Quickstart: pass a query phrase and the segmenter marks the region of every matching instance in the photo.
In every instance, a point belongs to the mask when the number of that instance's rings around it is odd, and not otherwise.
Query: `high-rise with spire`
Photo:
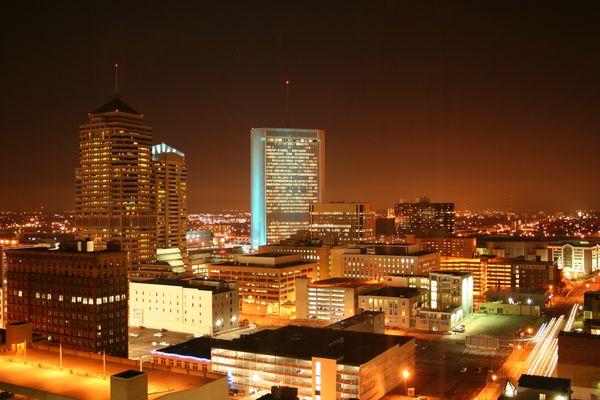
[[[76,219],[77,237],[82,238],[91,238],[99,247],[104,247],[108,241],[119,241],[123,250],[128,252],[130,265],[153,261],[156,255],[156,225],[155,188],[152,158],[152,127],[144,121],[144,116],[122,101],[119,97],[115,79],[115,92],[112,99],[88,115],[89,119],[88,123],[81,125],[79,131],[79,163],[76,169]]]

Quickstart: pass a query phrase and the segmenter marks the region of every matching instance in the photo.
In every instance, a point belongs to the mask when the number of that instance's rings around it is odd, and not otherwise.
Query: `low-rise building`
[[[336,322],[352,316],[356,314],[358,309],[358,296],[363,293],[375,290],[383,286],[380,282],[374,281],[346,278],[332,278],[311,282],[309,278],[298,278],[296,281],[296,318],[301,319],[316,319],[322,321]]]
[[[139,279],[130,282],[129,287],[130,298],[129,305],[130,326],[141,326],[154,329],[168,329],[173,331],[201,335],[213,335],[218,332],[232,329],[239,326],[239,291],[236,283],[199,279],[177,280]]]
[[[450,272],[434,271],[429,274],[430,285],[429,300],[429,307],[418,309],[416,320],[416,328],[419,329],[437,331],[446,331],[458,324],[468,316],[473,313],[473,278],[471,274],[460,272]]]
[[[259,315],[281,315],[294,312],[295,294],[295,278],[307,277],[312,280],[316,278],[318,264],[314,262],[303,261],[300,255],[296,255],[269,253],[258,253],[238,256],[236,261],[230,261],[208,265],[208,278],[213,279],[238,282],[243,313]]]
[[[321,241],[307,240],[298,240],[288,239],[278,244],[264,245],[258,248],[259,253],[286,254],[298,254],[301,258],[304,261],[318,264],[317,269],[317,279],[326,279],[333,276],[331,272],[330,257],[331,246],[323,244]]]
[[[347,318],[327,326],[327,328],[331,329],[344,330],[358,332],[374,333],[385,334],[385,316],[384,312],[374,311],[364,311],[361,313]]]
[[[427,274],[408,275],[398,274],[392,274],[384,277],[383,281],[385,282],[387,286],[396,287],[406,287],[424,289],[429,291],[430,287],[429,275]]]
[[[567,400],[571,399],[571,383],[569,379],[524,374],[519,377],[515,399],[520,400]]]
[[[366,311],[377,311],[385,313],[385,327],[408,329],[414,327],[416,315],[419,307],[427,304],[428,290],[406,287],[395,287],[389,286],[372,292],[358,295],[358,307]]]
[[[221,341],[213,346],[211,354],[212,371],[227,375],[232,386],[244,394],[264,390],[269,391],[272,385],[282,385],[298,388],[298,396],[302,399],[334,400],[356,398],[367,400],[376,400],[403,383],[402,370],[415,371],[415,347],[414,338],[406,336],[395,336],[322,328],[303,327],[291,325],[274,330],[265,330],[230,341]]]
[[[419,250],[418,245],[375,245],[344,249],[343,256],[339,258],[343,264],[341,269],[345,277],[364,279],[383,279],[384,276],[394,274],[416,274],[427,273],[432,270],[439,268],[440,262],[440,254],[437,252]]]

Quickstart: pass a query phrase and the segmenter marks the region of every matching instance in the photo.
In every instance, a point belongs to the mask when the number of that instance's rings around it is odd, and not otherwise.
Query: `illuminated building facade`
[[[343,263],[343,272],[345,277],[364,279],[381,279],[385,276],[395,274],[417,274],[427,273],[432,270],[439,268],[440,262],[440,256],[438,252],[420,251],[417,246],[411,245],[377,245],[365,247],[345,249],[340,261]]]
[[[407,329],[415,327],[415,320],[418,309],[422,306],[427,304],[428,292],[427,290],[408,287],[386,287],[369,293],[361,294],[358,297],[358,307],[365,311],[377,311],[385,313],[385,327]]]
[[[468,316],[473,313],[473,278],[471,274],[460,272],[450,272],[434,271],[429,274],[430,285],[429,298],[429,307],[420,309],[417,314],[416,321],[416,329],[435,331],[446,331],[458,324]]]
[[[49,342],[78,350],[96,353],[105,351],[109,355],[128,357],[128,311],[127,254],[112,248],[109,242],[107,250],[93,251],[93,242],[78,242],[77,247],[65,246],[57,251],[40,248],[7,250],[6,254],[7,260],[7,314],[9,323],[29,321],[33,323],[33,331],[48,338]]]
[[[487,269],[487,260],[479,258],[441,257],[440,270],[443,271],[447,271],[466,272],[472,274],[474,287],[473,288],[474,296],[483,297],[487,290],[487,278],[488,274]]]
[[[202,335],[213,335],[219,332],[239,327],[239,292],[236,283],[223,282],[200,279],[178,280],[138,279],[130,282],[129,290],[130,294],[129,306],[130,326],[142,326],[153,329],[167,329],[179,332]]]
[[[399,236],[410,234],[429,236],[444,234],[449,235],[453,233],[455,220],[454,203],[431,203],[429,199],[421,196],[413,201],[407,200],[401,200],[401,202],[395,205],[395,213],[397,232]]]
[[[229,341],[221,340],[213,345],[211,357],[213,372],[227,375],[231,383],[245,394],[265,390],[269,391],[273,385],[282,385],[297,388],[299,399],[333,400],[342,399],[354,399],[377,400],[403,383],[402,370],[415,371],[415,338],[404,336],[396,336],[323,328],[314,328],[289,325],[275,330],[265,330]]]
[[[567,278],[575,278],[590,274],[600,270],[600,244],[586,241],[568,241],[570,242],[554,243],[548,247],[551,253],[552,260],[556,262]]]
[[[164,143],[152,146],[152,157],[154,164],[155,174],[157,241],[157,248],[172,248],[176,247],[182,250],[186,249],[187,215],[187,170],[184,153]]]
[[[295,254],[299,254],[303,261],[314,262],[318,263],[317,272],[317,279],[326,279],[331,276],[330,257],[331,246],[315,242],[305,241],[292,242],[284,241],[283,243],[277,244],[261,246],[258,249],[259,253]]]
[[[151,150],[152,130],[151,126],[144,122],[143,116],[125,103],[116,95],[113,99],[89,114],[89,122],[80,126],[79,137],[79,163],[76,169],[76,225],[78,238],[82,239],[91,238],[99,248],[105,247],[108,241],[120,241],[122,250],[128,252],[130,263],[135,264],[154,260],[156,251],[156,228],[155,189]]]
[[[370,243],[375,240],[375,214],[370,203],[335,202],[328,203],[317,203],[310,205],[310,233],[313,238],[322,240],[326,243],[335,244]]]
[[[551,261],[533,261],[527,260],[522,257],[514,258],[495,258],[487,260],[487,289],[507,289],[511,288],[534,289],[548,289],[552,286],[557,287],[561,280],[562,276],[557,264]]]
[[[254,128],[251,133],[251,242],[253,249],[261,245],[277,243],[300,230],[309,230],[309,208],[311,204],[323,201],[325,173],[325,133],[321,130],[269,128]]]
[[[369,281],[357,279],[341,278],[331,278],[312,282],[307,278],[298,278],[296,281],[296,319],[313,319],[324,321],[337,322],[352,316],[356,314],[358,309],[358,295],[381,288],[383,286],[376,281]]]
[[[247,314],[264,315],[281,315],[293,312],[295,300],[295,278],[306,277],[312,280],[316,278],[317,263],[313,262],[302,261],[299,255],[291,255],[268,253],[241,255],[237,257],[237,261],[229,261],[208,265],[208,278],[227,281],[237,281],[240,293],[240,299],[242,303],[242,312]]]

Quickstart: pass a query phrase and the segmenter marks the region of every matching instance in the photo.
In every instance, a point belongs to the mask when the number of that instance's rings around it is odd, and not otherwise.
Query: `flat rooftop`
[[[215,347],[223,349],[307,360],[317,357],[336,359],[340,364],[358,366],[367,362],[389,349],[397,345],[402,346],[414,339],[410,336],[400,336],[346,331],[323,328],[290,325],[274,330],[265,330],[230,341],[219,342]]]
[[[314,264],[313,262],[303,261],[300,260],[298,261],[289,262],[285,263],[267,264],[247,263],[236,261],[226,261],[212,264],[210,265],[215,267],[222,266],[232,266],[246,268],[244,267],[254,268],[277,269],[281,269],[291,267]],[[282,254],[282,256],[290,256],[286,254]]]
[[[185,357],[190,357],[200,359],[210,360],[211,356],[211,348],[214,346],[218,346],[220,342],[225,341],[209,337],[199,337],[201,338],[196,338],[174,345],[160,349],[151,351],[152,354],[162,355],[160,354],[169,355],[175,355]]]
[[[360,314],[358,314],[329,325],[325,328],[332,329],[342,329],[342,330],[362,322],[373,319],[378,315],[381,314],[384,319],[384,312],[374,311],[364,311]]]
[[[156,279],[132,278],[131,283],[148,284],[170,286],[174,286],[193,289],[204,291],[209,291],[215,293],[222,293],[232,291],[229,287],[225,286],[225,282],[212,280],[192,279],[175,280],[161,279]],[[208,282],[215,282],[215,285],[208,284]]]
[[[390,297],[405,298],[410,298],[426,292],[424,289],[421,289],[409,287],[389,287],[389,286],[361,295],[374,296]]]
[[[524,374],[519,378],[518,385],[520,387],[524,387],[528,388],[552,391],[564,392],[565,393],[570,393],[571,382],[570,379],[558,378]]]
[[[42,393],[48,393],[60,396],[64,398],[94,400],[110,400],[110,375],[123,374],[127,377],[133,371],[139,368],[139,363],[133,360],[121,359],[122,363],[112,362],[110,357],[107,357],[106,368],[106,374],[103,373],[103,365],[102,358],[79,357],[63,351],[63,369],[59,365],[59,352],[32,348],[27,350],[27,356],[25,361],[24,354],[0,353],[0,388],[11,387],[18,387],[29,388]],[[146,361],[144,365],[144,371],[148,376],[148,399],[157,399],[169,392],[176,392],[204,385],[215,379],[200,376],[176,373],[158,369],[153,369],[151,364]]]
[[[315,281],[309,284],[309,286],[318,287],[357,287],[379,283],[377,281],[373,280],[358,279],[352,278],[335,277],[331,278]]]

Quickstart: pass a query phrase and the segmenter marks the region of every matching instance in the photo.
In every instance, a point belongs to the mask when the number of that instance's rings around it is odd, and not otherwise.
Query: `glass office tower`
[[[261,245],[277,243],[289,237],[297,231],[309,229],[309,209],[311,204],[323,201],[325,149],[325,134],[323,130],[271,128],[256,128],[251,130],[251,210],[252,214],[251,241],[254,249]]]

